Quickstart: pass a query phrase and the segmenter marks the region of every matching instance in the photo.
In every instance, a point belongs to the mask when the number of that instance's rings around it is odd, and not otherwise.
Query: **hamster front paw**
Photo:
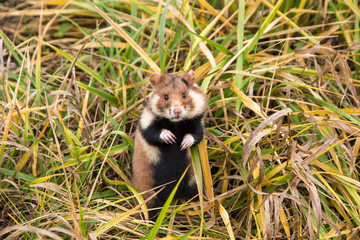
[[[194,137],[190,134],[186,134],[184,137],[180,147],[181,147],[181,150],[187,149],[191,147],[194,143],[195,141]]]
[[[160,137],[164,142],[168,144],[172,144],[176,142],[176,136],[170,131],[166,129],[162,129],[161,134],[160,132]]]

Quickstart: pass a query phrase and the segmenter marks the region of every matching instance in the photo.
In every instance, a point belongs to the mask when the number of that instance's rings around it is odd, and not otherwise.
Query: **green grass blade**
[[[103,78],[97,73],[90,68],[79,60],[78,58],[75,64],[75,65],[91,76],[97,81],[100,82],[103,86],[110,87],[111,89],[111,85],[105,82]],[[63,56],[70,61],[74,61],[75,60],[74,57],[51,44],[46,42],[44,42],[44,44],[50,47],[57,52]]]
[[[233,56],[233,53],[225,47],[224,46],[213,41],[194,32],[188,31],[192,34],[205,41],[209,44],[216,48],[218,50],[228,55]]]
[[[260,37],[262,36],[266,29],[270,24],[272,20],[275,16],[277,12],[281,6],[284,0],[281,0],[277,1],[275,6],[274,7],[270,12],[261,26],[255,35],[250,41],[249,45],[247,47],[244,52],[244,57],[245,57],[253,50],[257,43]],[[238,51],[241,51],[241,49],[238,49]]]
[[[346,118],[357,125],[360,126],[360,121],[356,118],[349,114],[345,112],[336,106],[330,103],[320,99],[314,97],[310,95],[306,94],[307,96],[308,97],[312,99],[315,102],[321,106],[322,106],[331,110]]]
[[[12,44],[8,38],[2,30],[0,28],[0,38],[4,40],[5,45],[20,66],[23,64],[21,58],[23,58],[24,60],[25,57],[21,55],[19,56],[16,51],[12,45]],[[35,84],[35,80],[33,79],[29,73],[26,68],[23,68],[23,70],[32,82]],[[26,61],[25,62],[26,64]]]
[[[31,182],[35,180],[36,178],[30,175],[19,172],[15,172],[15,171],[10,169],[0,168],[0,173],[11,177],[15,176],[16,180],[17,179],[23,180],[30,183]]]
[[[112,95],[109,94],[105,92],[104,91],[94,87],[92,87],[81,82],[77,82],[78,86],[89,91],[90,92],[96,95],[105,100],[110,102],[115,105],[119,103],[118,102],[117,98]]]
[[[239,8],[238,19],[237,40],[237,45],[238,49],[242,49],[243,47],[244,33],[244,27],[245,7],[245,0],[239,0]],[[243,91],[244,84],[243,79],[243,75],[239,74],[236,74],[235,79],[235,86],[239,88],[239,89]],[[236,64],[236,70],[239,71],[243,71],[244,56],[243,53],[238,56]],[[237,98],[235,107],[238,112],[240,112],[241,100]],[[238,117],[237,120],[238,122]]]
[[[162,73],[166,72],[165,65],[166,67],[167,52],[166,54],[165,49],[167,49],[167,47],[165,47],[165,35],[166,21],[170,0],[168,0],[168,2],[167,0],[164,8],[163,8],[161,17],[160,21],[159,30],[159,62],[161,70]]]

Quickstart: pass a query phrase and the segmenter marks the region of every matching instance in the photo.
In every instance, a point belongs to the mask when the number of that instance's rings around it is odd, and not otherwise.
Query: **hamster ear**
[[[160,88],[165,85],[169,82],[169,79],[167,75],[165,74],[159,73],[155,73],[151,75],[149,81],[150,79],[150,83],[154,89],[156,89]]]
[[[189,87],[191,87],[195,84],[196,76],[194,71],[192,70],[191,70],[188,72],[183,74],[183,76],[182,76],[188,84]]]

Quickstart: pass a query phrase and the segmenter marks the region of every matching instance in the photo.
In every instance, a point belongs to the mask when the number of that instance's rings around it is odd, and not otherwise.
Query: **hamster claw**
[[[195,141],[194,137],[190,134],[186,134],[184,137],[180,147],[181,147],[181,150],[187,149],[191,147],[194,143]]]
[[[161,133],[160,134],[160,138],[167,144],[172,144],[176,142],[176,136],[170,131],[166,129],[162,129]]]

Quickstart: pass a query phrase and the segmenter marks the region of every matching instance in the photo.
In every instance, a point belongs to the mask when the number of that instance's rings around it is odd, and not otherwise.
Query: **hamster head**
[[[199,116],[205,112],[206,108],[206,97],[202,91],[195,83],[196,76],[194,72],[191,71],[180,76],[170,75],[157,73],[150,75],[150,82],[154,90],[150,96],[149,102],[151,110],[155,115],[166,118],[174,122],[192,118]]]

